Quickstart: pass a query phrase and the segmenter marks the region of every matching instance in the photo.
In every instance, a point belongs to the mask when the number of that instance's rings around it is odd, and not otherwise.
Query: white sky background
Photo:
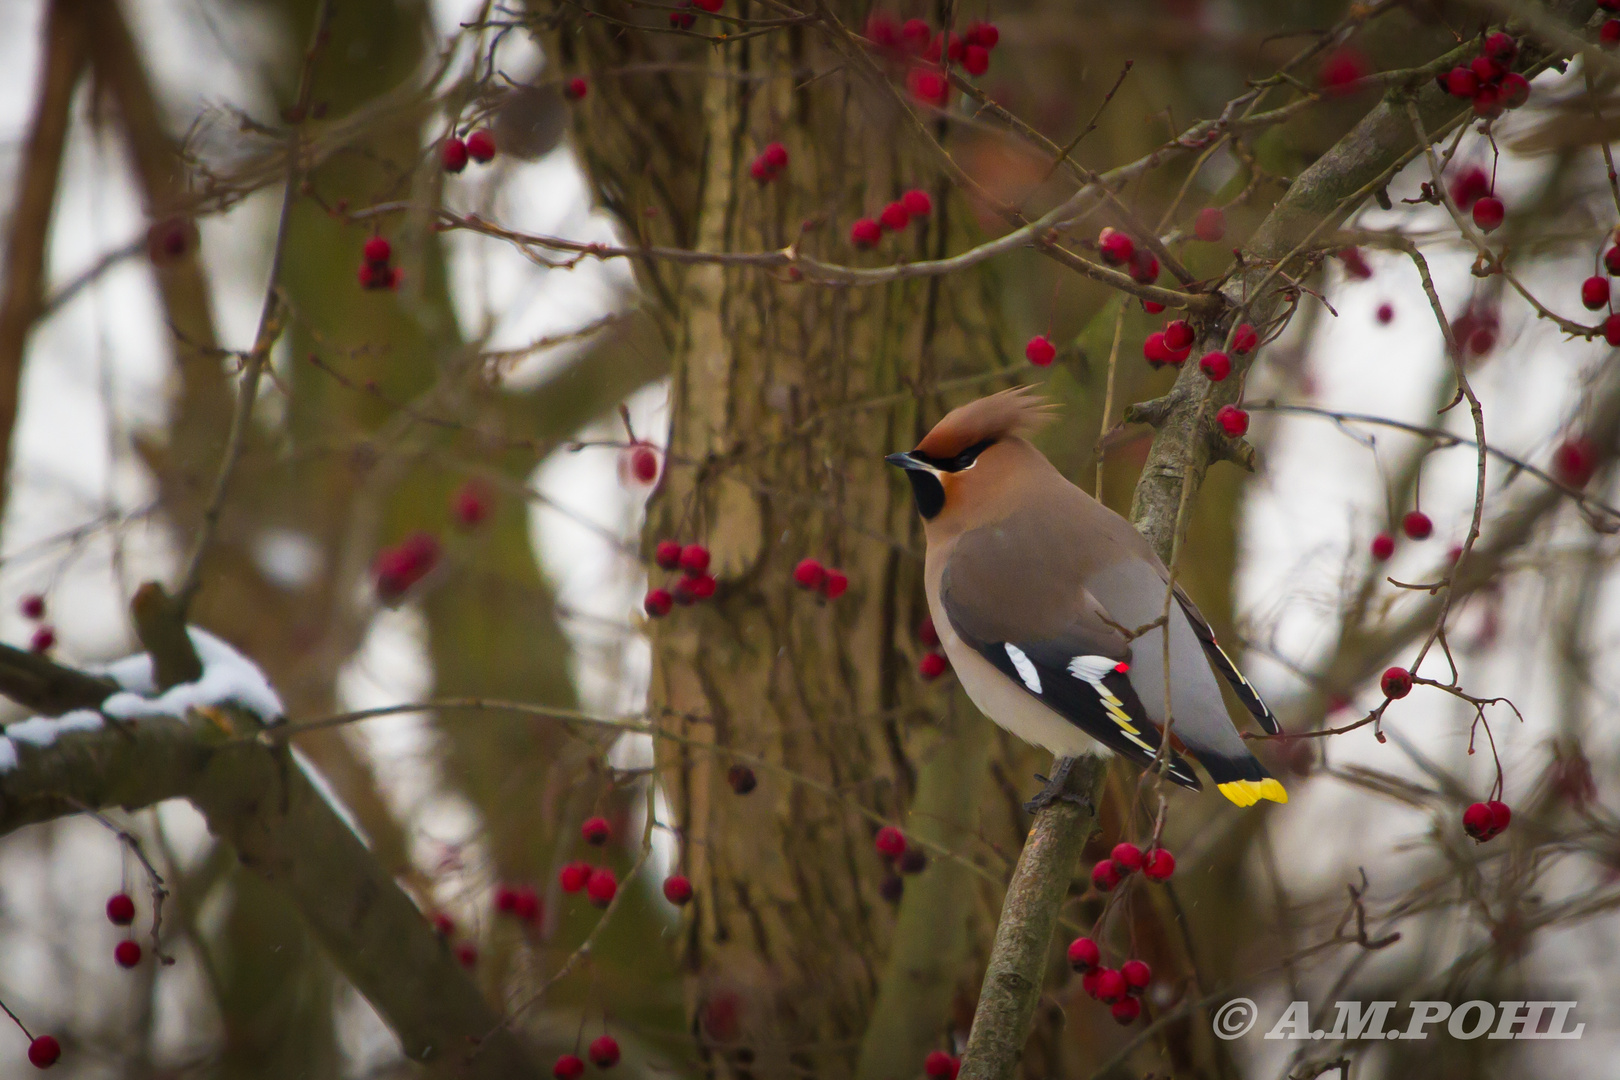
[[[150,500],[153,490],[128,449],[130,430],[162,422],[168,373],[161,318],[146,265],[136,258],[111,271],[34,334],[13,451],[15,486],[0,535],[0,636],[20,644],[32,629],[15,610],[21,594],[48,590],[65,660],[103,660],[133,647],[123,607],[134,584],[150,575],[172,576],[173,554],[162,534],[135,523],[123,533],[121,581],[105,531],[70,549],[55,539],[113,508],[126,515]],[[1263,472],[1245,510],[1238,609],[1286,655],[1306,664],[1330,643],[1345,580],[1365,567],[1367,540],[1386,523],[1382,483],[1367,450],[1322,419],[1255,416]],[[59,827],[49,860],[27,832],[0,846],[0,997],[44,1021],[95,1018],[112,1060],[131,1020],[109,952],[115,939],[100,904],[122,879],[116,842],[99,827],[79,821]],[[1314,404],[1429,424],[1427,401],[1444,368],[1439,332],[1404,258],[1368,253],[1377,273],[1369,282],[1334,283],[1329,296],[1340,315],[1321,318],[1307,354]],[[1402,891],[1428,856],[1410,852],[1430,831],[1429,820],[1326,779],[1292,784],[1293,802],[1273,817],[1289,888],[1335,902],[1359,865],[1369,868],[1373,900]],[[566,515],[537,508],[533,532],[580,649],[579,683],[587,706],[609,713],[633,709],[647,650],[629,626],[643,585],[637,564]],[[584,262],[574,272],[543,272],[500,244],[451,233],[452,272],[464,328],[474,332],[493,319],[495,346],[518,344],[585,323],[605,310],[627,269]],[[1602,347],[1567,343],[1511,298],[1503,304],[1502,347],[1474,375],[1492,444],[1546,463],[1553,435],[1574,411],[1580,376],[1604,356]],[[1548,593],[1534,574],[1506,589],[1496,644],[1463,660],[1464,682],[1474,693],[1510,695],[1527,717],[1522,727],[1498,709],[1491,714],[1512,802],[1544,767],[1557,698],[1550,676]],[[167,46],[147,55],[176,119],[225,102],[265,113],[246,62],[258,30],[233,6],[228,17],[200,0],[138,0],[137,40]],[[49,280],[59,284],[145,229],[115,141],[97,142],[82,122],[74,127],[52,239]],[[1614,920],[1540,937],[1525,977],[1568,988],[1589,1028],[1582,1044],[1537,1044],[1534,1060],[1542,1077],[1579,1076],[1585,1055],[1615,1049]],[[522,229],[606,238],[571,158],[562,151],[534,164],[467,172],[450,187],[452,200]],[[424,862],[477,831],[471,809],[438,793],[428,727],[412,717],[369,724],[358,737],[390,784],[395,808],[418,825]],[[245,346],[253,334],[268,253],[264,199],[202,227],[223,340]],[[344,697],[357,708],[419,697],[426,665],[419,619],[408,610],[382,616],[341,683]],[[576,516],[634,538],[643,495],[619,484],[610,452],[584,452],[544,462],[533,482]],[[1423,475],[1423,507],[1437,523],[1433,540],[1402,544],[1388,572],[1420,581],[1464,534],[1472,504],[1473,452],[1463,447],[1436,454]],[[10,3],[1,42],[0,193],[12,190],[34,91],[40,5]],[[1465,756],[1468,713],[1457,702],[1422,688],[1390,710],[1389,728],[1487,794],[1489,755]],[[165,980],[156,1028],[163,1053],[180,1059],[206,1045],[211,1018],[184,1012],[201,992],[185,955]],[[1418,776],[1394,742],[1379,746],[1366,729],[1331,741],[1329,760]],[[1590,270],[1586,255],[1530,272],[1531,286],[1559,312],[1581,319],[1575,283]],[[1472,256],[1457,244],[1426,249],[1447,311],[1461,310]],[[388,1038],[361,1004],[348,1044],[357,1072],[391,1052]],[[1594,700],[1615,701],[1613,604],[1601,613]],[[1613,739],[1588,739],[1603,799],[1614,799],[1620,767]],[[667,419],[660,387],[631,402],[637,430],[660,438]],[[1281,699],[1296,687],[1282,665],[1252,655],[1246,665],[1262,690]],[[1504,160],[1497,185],[1511,209],[1543,163]],[[202,826],[185,806],[169,806],[163,818],[183,850],[201,851]],[[1391,430],[1361,429],[1373,434],[1391,468],[1410,442]],[[1586,528],[1567,519],[1552,543],[1572,551],[1588,542]],[[447,34],[471,5],[439,0],[434,15]],[[1277,383],[1261,362],[1249,396],[1269,397]],[[1613,223],[1615,211],[1594,191],[1594,232]],[[1478,632],[1477,603],[1459,617],[1458,640]],[[1385,299],[1396,305],[1394,323],[1380,328],[1372,312]],[[538,62],[515,43],[506,64],[518,70]],[[1365,225],[1390,225],[1407,214],[1371,212]],[[1390,191],[1397,200],[1416,191],[1411,172]],[[1446,419],[1451,430],[1469,433],[1465,409]],[[0,1063],[18,1053],[0,1030]],[[1418,219],[1438,229],[1443,216],[1429,208]],[[1362,709],[1377,701],[1371,685],[1356,701]],[[222,258],[225,251],[263,252],[263,257]],[[499,194],[488,195],[491,172],[504,180]],[[477,891],[462,896],[467,913],[477,910]]]

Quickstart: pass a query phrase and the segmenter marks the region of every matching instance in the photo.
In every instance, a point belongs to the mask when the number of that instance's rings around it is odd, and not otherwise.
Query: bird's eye
[[[966,449],[952,459],[946,467],[946,471],[957,472],[970,468],[974,465],[981,454],[992,445],[994,440],[985,440]]]

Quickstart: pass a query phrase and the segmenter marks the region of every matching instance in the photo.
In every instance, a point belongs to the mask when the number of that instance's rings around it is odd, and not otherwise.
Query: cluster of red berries
[[[874,848],[891,870],[880,885],[880,893],[887,901],[896,902],[902,897],[904,887],[902,875],[921,873],[927,866],[926,853],[920,848],[910,845],[901,830],[893,826],[884,826],[877,831],[874,838]]]
[[[668,19],[672,28],[689,31],[695,24],[696,18],[691,9],[695,8],[709,14],[719,13],[723,5],[723,0],[678,0],[676,10],[669,12]]]
[[[559,873],[559,885],[564,893],[575,894],[583,891],[595,906],[605,908],[616,896],[618,885],[616,877],[610,867],[596,866],[584,861],[574,861],[565,865]],[[612,829],[607,819],[594,815],[581,825],[581,837],[588,845],[601,847],[611,839]]]
[[[1584,280],[1581,286],[1581,297],[1583,305],[1589,310],[1597,311],[1611,306],[1611,283],[1607,278],[1620,275],[1620,244],[1611,244],[1603,255],[1603,264],[1606,275],[1594,275]],[[1605,340],[1611,346],[1620,346],[1620,314],[1611,311],[1602,324],[1602,333]]]
[[[1132,872],[1140,870],[1144,877],[1150,880],[1162,882],[1171,878],[1175,868],[1175,859],[1167,849],[1157,847],[1145,852],[1133,843],[1121,842],[1112,849],[1109,858],[1101,860],[1094,865],[1091,876],[1092,883],[1100,892],[1109,892],[1118,885]]]
[[[924,1060],[924,1073],[931,1080],[956,1080],[961,1068],[961,1058],[943,1051],[936,1050],[928,1053]]]
[[[792,573],[794,583],[801,589],[818,592],[828,600],[836,600],[848,590],[849,580],[847,574],[836,568],[828,567],[813,557],[807,557],[797,563]]]
[[[128,894],[121,892],[110,897],[106,904],[106,916],[114,926],[125,927],[132,925],[136,916],[136,907],[134,901]],[[139,965],[143,955],[142,947],[134,940],[126,939],[116,943],[113,954],[115,962],[122,968],[131,969]]]
[[[1477,842],[1482,843],[1488,841],[1506,830],[1511,822],[1512,814],[1510,809],[1504,802],[1494,800],[1481,803],[1477,802],[1470,805],[1465,811],[1462,818],[1463,826],[1466,833]]]
[[[377,593],[384,602],[391,603],[400,599],[414,586],[435,569],[441,559],[442,551],[440,543],[432,534],[419,531],[411,534],[396,544],[382,549],[373,562],[373,574]]]
[[[470,160],[482,164],[490,162],[496,155],[496,143],[492,132],[486,129],[472,131],[465,139],[452,135],[445,139],[441,147],[441,165],[447,173],[461,173]]]
[[[667,615],[675,604],[689,606],[713,596],[717,587],[717,580],[707,572],[711,559],[710,552],[705,546],[695,543],[683,545],[674,540],[666,539],[658,542],[655,548],[655,562],[662,569],[670,571],[681,570],[682,575],[672,588],[655,587],[649,590],[644,598],[643,608],[650,617],[659,618]]]
[[[1530,96],[1530,84],[1524,76],[1510,70],[1519,53],[1519,43],[1507,33],[1495,32],[1485,37],[1481,54],[1467,66],[1458,66],[1435,77],[1442,90],[1455,97],[1470,99],[1476,116],[1486,119],[1494,119],[1502,115],[1505,110],[1516,109],[1525,104]]]
[[[750,166],[750,173],[755,180],[761,183],[766,183],[776,180],[785,170],[789,160],[788,151],[782,142],[772,141],[753,160]]]
[[[920,659],[918,665],[918,674],[926,681],[933,681],[950,669],[949,659],[939,650],[940,638],[931,616],[925,616],[917,630],[918,641],[929,650]]]
[[[392,249],[390,242],[382,236],[373,236],[367,240],[363,247],[363,259],[358,272],[358,279],[362,288],[369,290],[397,290],[401,280],[400,270],[391,265]]]
[[[1134,1022],[1141,1014],[1140,997],[1152,981],[1152,971],[1147,963],[1138,959],[1128,959],[1117,969],[1102,966],[1100,946],[1090,937],[1080,937],[1069,944],[1067,956],[1072,969],[1082,975],[1082,988],[1091,998],[1110,1006],[1114,1019],[1125,1026]]]
[[[1402,516],[1401,531],[1410,539],[1420,541],[1429,538],[1433,533],[1433,521],[1420,510],[1413,509]],[[1386,561],[1394,555],[1396,540],[1390,533],[1381,531],[1373,539],[1370,545],[1370,553],[1376,561]]]
[[[497,915],[509,916],[525,924],[536,925],[541,921],[544,911],[543,902],[534,886],[527,884],[512,885],[503,883],[497,886],[494,892],[493,905]]]
[[[925,222],[932,213],[933,203],[928,193],[920,189],[907,190],[899,199],[887,203],[877,218],[864,217],[853,223],[850,229],[850,240],[855,247],[862,250],[874,249],[881,241],[885,232],[900,233],[914,222]]]
[[[978,21],[970,23],[962,33],[935,32],[924,19],[914,18],[901,22],[894,14],[875,10],[869,16],[865,35],[869,43],[894,64],[907,66],[907,89],[919,102],[942,108],[949,100],[950,84],[942,65],[957,64],[970,76],[977,77],[989,70],[990,54],[999,42],[999,31],[994,24]]]
[[[608,1069],[618,1064],[621,1058],[621,1049],[615,1038],[610,1035],[604,1034],[591,1042],[586,1050],[591,1063],[600,1069]],[[564,1054],[557,1059],[552,1070],[555,1080],[578,1080],[585,1074],[585,1062],[577,1054]]]
[[[1141,284],[1154,284],[1160,275],[1160,265],[1156,257],[1147,248],[1138,248],[1134,240],[1128,235],[1112,228],[1105,228],[1100,231],[1097,243],[1100,258],[1107,265],[1126,268],[1132,279]]]
[[[56,642],[56,633],[48,623],[36,626],[31,636],[29,648],[32,653],[43,654],[53,648]],[[22,616],[39,624],[46,614],[46,603],[42,594],[28,594],[21,599],[19,606]]]

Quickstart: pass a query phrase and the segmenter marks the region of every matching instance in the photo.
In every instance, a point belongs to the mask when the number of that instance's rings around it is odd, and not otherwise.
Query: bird
[[[1032,812],[1058,799],[1073,760],[1097,742],[1144,768],[1158,766],[1177,785],[1200,791],[1202,783],[1178,748],[1200,763],[1222,795],[1238,806],[1287,801],[1286,790],[1249,751],[1230,717],[1217,679],[1222,677],[1264,732],[1281,733],[1276,717],[1218,643],[1210,625],[1132,524],[1067,480],[1028,437],[1052,416],[1053,406],[1029,387],[1019,386],[963,405],[946,414],[912,450],[886,456],[908,479],[927,539],[924,580],[927,603],[943,649],[967,695],[986,716],[1021,739],[1051,751],[1057,760],[1052,779],[1029,806]],[[1171,745],[1159,752],[1166,725]]]

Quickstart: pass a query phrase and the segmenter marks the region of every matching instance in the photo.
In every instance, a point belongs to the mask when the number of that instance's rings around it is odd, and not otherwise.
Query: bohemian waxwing
[[[1035,805],[1049,802],[1071,759],[1088,750],[1087,735],[1144,767],[1155,761],[1167,712],[1172,718],[1172,747],[1182,747],[1203,765],[1226,799],[1244,807],[1265,799],[1286,803],[1286,792],[1244,745],[1227,712],[1215,674],[1218,670],[1265,732],[1279,733],[1276,718],[1216,642],[1210,626],[1178,585],[1171,591],[1168,572],[1142,535],[1125,520],[1072,484],[1024,437],[1046,420],[1051,406],[1020,386],[962,406],[947,414],[912,451],[885,459],[905,470],[926,528],[926,598],[945,652],[970,699],[997,724],[1058,756],[1059,772]],[[1177,783],[1197,790],[1202,785],[1185,760],[1172,749],[1166,756],[1167,774]]]

